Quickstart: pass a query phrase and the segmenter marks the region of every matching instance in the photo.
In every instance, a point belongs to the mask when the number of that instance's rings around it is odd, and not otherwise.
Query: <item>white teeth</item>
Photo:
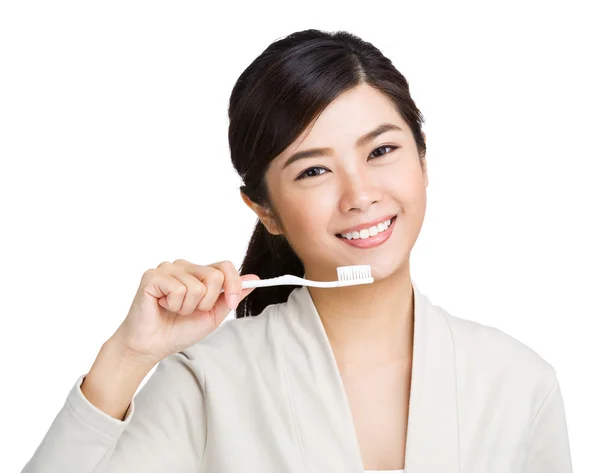
[[[344,233],[340,235],[348,240],[357,239],[366,239],[370,237],[370,236],[374,236],[384,231],[389,227],[391,223],[391,219],[390,219],[375,225],[377,226],[372,226],[367,229],[363,229],[359,231],[355,231],[350,233]]]

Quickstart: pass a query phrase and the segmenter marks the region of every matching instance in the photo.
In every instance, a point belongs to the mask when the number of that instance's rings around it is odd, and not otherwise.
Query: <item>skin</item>
[[[397,447],[405,443],[412,358],[413,306],[409,258],[423,223],[426,206],[427,171],[425,157],[420,159],[415,141],[408,126],[385,95],[365,83],[337,97],[298,139],[272,162],[265,176],[273,207],[269,208],[259,206],[242,193],[243,200],[256,214],[272,234],[283,234],[304,264],[307,278],[317,280],[337,280],[337,266],[370,264],[375,283],[332,289],[308,288],[329,338],[346,390],[365,467],[369,469],[395,469],[404,467],[404,450]],[[368,249],[353,248],[335,236],[344,229],[373,220],[382,220],[391,213],[398,215],[392,235],[384,244]],[[284,168],[285,160],[295,152],[319,147],[332,147],[332,155],[301,159]],[[387,131],[361,147],[355,147],[356,139],[383,123],[393,123],[403,130]],[[296,180],[305,170],[304,179]]]

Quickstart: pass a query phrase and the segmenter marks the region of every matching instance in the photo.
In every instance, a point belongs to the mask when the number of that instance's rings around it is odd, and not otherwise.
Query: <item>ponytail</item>
[[[262,279],[276,277],[286,274],[290,274],[302,277],[304,273],[304,266],[283,235],[272,235],[258,218],[256,225],[249,242],[245,256],[240,269],[240,274],[256,274]],[[241,301],[235,311],[235,317],[239,318],[258,315],[269,305],[284,302],[295,287],[288,285],[259,288],[253,291]]]

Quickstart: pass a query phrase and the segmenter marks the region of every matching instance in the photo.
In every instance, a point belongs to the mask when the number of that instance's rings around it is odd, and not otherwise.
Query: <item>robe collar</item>
[[[293,290],[286,303],[281,304],[279,321],[291,335],[282,346],[289,394],[296,419],[297,433],[309,471],[315,471],[364,473],[364,469],[359,446],[346,393],[333,351],[320,317],[307,287],[303,286]],[[412,279],[414,306],[414,331],[411,382],[405,455],[405,473],[459,473],[459,456],[458,416],[454,345],[451,331],[444,312],[421,293]],[[322,423],[313,420],[322,419]]]

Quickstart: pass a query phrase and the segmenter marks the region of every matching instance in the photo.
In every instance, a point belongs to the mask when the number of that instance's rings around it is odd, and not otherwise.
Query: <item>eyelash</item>
[[[316,167],[312,167],[307,169],[300,174],[295,180],[299,180],[312,177],[317,177],[315,176],[310,176],[306,175],[307,172],[314,169],[326,169],[317,165]],[[379,147],[372,151],[374,152],[378,150],[386,148],[390,148],[390,151],[379,156],[374,157],[377,158],[383,157],[389,154],[393,151],[399,147],[395,146],[389,145],[385,145]],[[316,176],[323,174],[325,173],[321,173]]]

